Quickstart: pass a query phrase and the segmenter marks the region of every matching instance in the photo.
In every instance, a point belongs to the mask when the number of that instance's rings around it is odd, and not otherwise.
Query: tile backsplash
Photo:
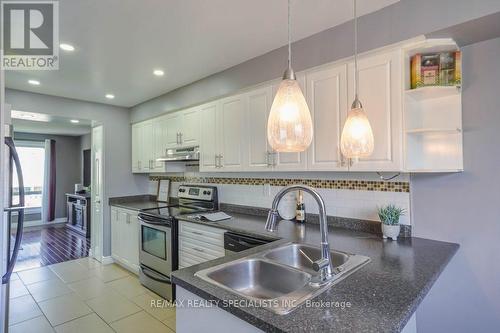
[[[245,177],[240,174],[221,177],[206,176],[196,173],[188,173],[173,176],[169,175],[156,175],[150,176],[150,194],[156,194],[158,179],[171,179],[171,195],[175,196],[178,186],[183,183],[211,185],[217,186],[219,194],[219,201],[225,203],[266,208],[270,208],[275,194],[284,186],[297,183],[311,186],[317,189],[324,199],[328,215],[368,220],[379,221],[376,207],[392,203],[406,210],[407,214],[401,218],[401,223],[410,225],[410,195],[409,182],[404,174],[398,181],[383,181],[373,176],[358,175],[355,179],[327,176],[315,179],[295,177],[289,175],[285,178],[279,178]],[[312,197],[305,195],[306,212],[317,213],[317,206]]]

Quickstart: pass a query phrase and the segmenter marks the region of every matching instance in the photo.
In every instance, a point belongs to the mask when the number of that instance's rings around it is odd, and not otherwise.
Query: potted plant
[[[384,239],[389,238],[393,240],[397,240],[400,232],[400,228],[399,221],[401,216],[405,215],[406,212],[405,209],[397,207],[393,204],[389,204],[389,205],[378,208],[378,215],[382,223],[382,231]]]

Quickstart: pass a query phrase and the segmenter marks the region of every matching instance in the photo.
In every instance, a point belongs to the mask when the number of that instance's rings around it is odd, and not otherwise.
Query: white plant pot
[[[383,238],[385,239],[390,238],[393,240],[397,240],[398,237],[400,233],[400,225],[387,225],[382,223],[382,228]]]

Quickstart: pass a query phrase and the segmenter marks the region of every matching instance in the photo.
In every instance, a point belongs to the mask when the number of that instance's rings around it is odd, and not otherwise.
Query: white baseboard
[[[24,228],[33,227],[46,227],[59,226],[67,223],[67,218],[57,218],[52,221],[48,222],[44,222],[40,220],[34,221],[26,221],[22,224]],[[17,229],[17,222],[16,222],[12,224],[12,228],[13,230]]]
[[[104,256],[106,257],[102,257],[102,259],[101,263],[104,265],[107,265],[112,264],[116,261],[110,256]]]

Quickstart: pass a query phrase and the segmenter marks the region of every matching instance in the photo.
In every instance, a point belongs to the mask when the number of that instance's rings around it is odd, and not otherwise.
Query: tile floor
[[[102,265],[93,259],[84,258],[14,273],[10,286],[10,298],[9,333],[25,333],[34,332],[38,333],[53,332],[75,333],[126,332],[171,333],[175,332],[175,308],[171,307],[161,308],[151,307],[152,301],[162,298],[140,285],[137,276],[117,265]]]

